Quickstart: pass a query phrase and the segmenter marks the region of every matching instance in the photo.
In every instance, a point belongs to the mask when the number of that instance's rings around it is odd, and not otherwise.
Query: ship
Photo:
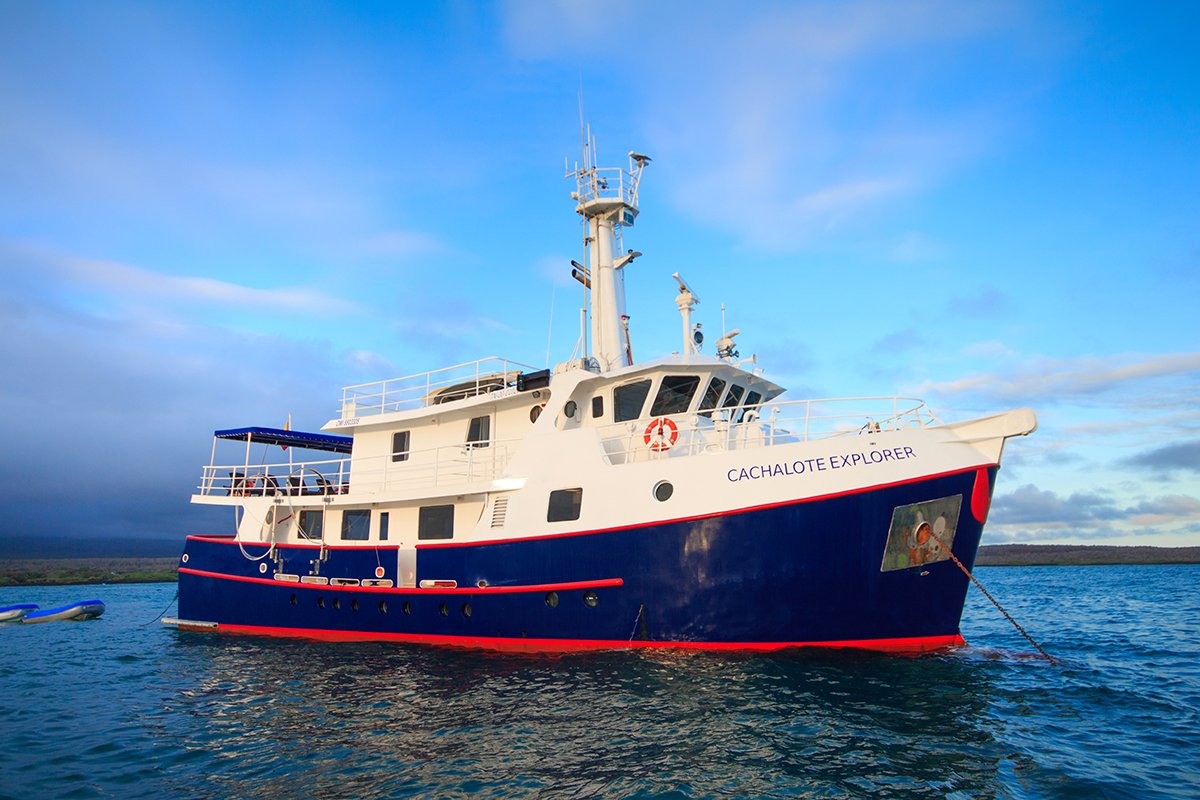
[[[638,217],[640,181],[651,158],[632,151],[625,167],[598,167],[594,138],[586,131],[570,197],[583,223],[583,261],[571,261],[571,275],[585,287],[579,339],[568,360],[543,369],[498,356],[343,389],[336,416],[315,432],[257,426],[218,430],[191,502],[234,509],[233,532],[187,536],[180,560],[177,615],[162,621],[181,630],[302,637],[320,640],[377,640],[499,650],[556,652],[632,648],[768,651],[810,646],[916,653],[962,646],[959,623],[1006,441],[1035,431],[1037,417],[1027,408],[943,423],[921,399],[900,397],[789,399],[753,357],[740,357],[736,330],[725,330],[706,354],[702,326],[691,319],[700,296],[677,272],[671,289],[682,326],[682,345],[672,355],[635,363],[625,299],[626,268],[642,254],[624,245]]]

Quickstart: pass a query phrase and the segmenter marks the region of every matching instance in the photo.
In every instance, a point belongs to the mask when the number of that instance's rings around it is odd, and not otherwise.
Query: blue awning
[[[256,443],[350,454],[353,440],[349,437],[262,427],[247,427],[234,429],[220,430],[213,432],[216,438],[235,440],[249,440]]]

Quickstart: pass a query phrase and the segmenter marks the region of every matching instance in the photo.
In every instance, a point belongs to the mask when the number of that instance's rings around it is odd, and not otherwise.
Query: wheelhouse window
[[[547,517],[548,522],[579,520],[582,500],[582,488],[570,488],[572,489],[555,490],[550,493]]]
[[[651,381],[647,379],[617,387],[613,392],[614,402],[614,421],[619,422],[638,419],[641,415],[651,386]]]
[[[369,538],[370,510],[344,510],[342,516],[341,539],[348,541],[365,541]]]
[[[752,421],[746,417],[756,418],[759,414],[758,406],[762,399],[761,393],[754,391],[750,391],[746,397],[745,405],[738,416],[737,422]]]
[[[654,417],[686,412],[699,385],[700,376],[673,376],[669,375],[663,377],[657,394],[651,408],[650,416]]]
[[[467,446],[477,448],[488,447],[490,443],[490,416],[482,416],[471,419],[469,426],[467,438]]]
[[[716,407],[724,391],[726,385],[725,381],[717,377],[713,377],[706,388],[697,412],[706,417],[711,417],[713,411]]]
[[[721,406],[724,409],[736,408],[739,404],[745,391],[744,387],[738,384],[731,384],[727,393],[724,401]]]
[[[402,431],[393,433],[392,442],[392,462],[399,462],[408,460],[410,451],[410,431]]]
[[[301,538],[318,540],[322,538],[324,513],[323,509],[317,510],[301,510],[298,521],[298,531]]]
[[[419,508],[418,529],[418,539],[451,539],[453,535],[454,505],[439,505],[437,506],[427,506]]]

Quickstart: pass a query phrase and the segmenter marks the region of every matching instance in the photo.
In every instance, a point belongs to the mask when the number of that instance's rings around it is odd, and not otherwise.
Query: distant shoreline
[[[99,558],[0,559],[0,586],[37,586],[176,582],[178,557],[138,558],[103,557]],[[1200,547],[1163,548],[1159,547],[1130,547],[1099,545],[982,545],[975,566],[1082,566],[1200,564]]]

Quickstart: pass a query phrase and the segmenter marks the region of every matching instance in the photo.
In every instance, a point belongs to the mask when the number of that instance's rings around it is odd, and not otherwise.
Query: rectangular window
[[[453,535],[454,505],[424,506],[419,509],[418,532],[418,539],[451,539]]]
[[[379,541],[387,541],[389,534],[389,512],[380,512],[379,519]]]
[[[401,431],[393,434],[392,441],[392,462],[399,462],[408,460],[410,448],[410,431]]]
[[[650,416],[655,417],[686,412],[699,384],[700,376],[665,376],[662,380],[657,394],[651,408]]]
[[[710,380],[698,409],[700,414],[707,417],[711,417],[712,410],[716,408],[726,385],[725,381],[715,377]]]
[[[323,510],[301,510],[298,522],[299,528],[299,534],[301,538],[312,539],[318,540],[322,538],[323,530]]]
[[[344,510],[342,516],[341,539],[348,541],[367,541],[369,536],[370,510]]]
[[[603,396],[599,395],[593,397],[591,402],[592,410],[592,418],[599,418],[603,416],[604,408]]]
[[[651,384],[651,380],[644,380],[617,387],[614,391],[614,421],[618,422],[638,419],[641,415]]]
[[[467,446],[479,448],[490,446],[490,416],[482,416],[471,419],[467,437]]]
[[[724,408],[734,408],[738,406],[745,390],[741,385],[735,384],[731,384],[725,399],[721,407]]]
[[[547,517],[548,522],[579,520],[582,498],[582,488],[571,488],[573,489],[555,490],[550,493]]]

